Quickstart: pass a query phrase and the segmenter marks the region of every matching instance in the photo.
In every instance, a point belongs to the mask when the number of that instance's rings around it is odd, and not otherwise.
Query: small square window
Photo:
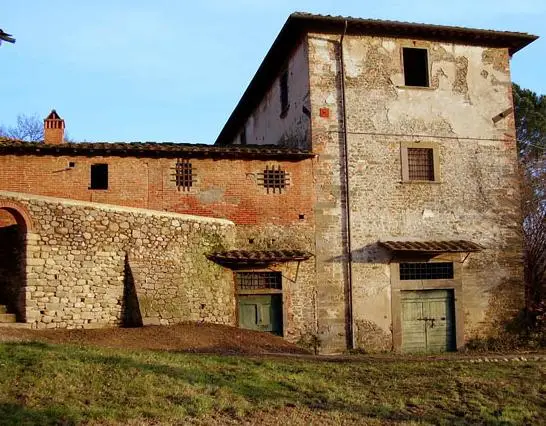
[[[413,180],[434,181],[434,171],[433,148],[407,148],[408,164],[408,168],[409,180]]]
[[[403,181],[430,181],[432,182],[439,181],[439,165],[438,148],[435,143],[425,142],[403,142],[401,146],[402,178]]]
[[[267,194],[272,189],[274,194],[277,190],[280,193],[287,187],[289,183],[288,173],[280,168],[280,166],[275,167],[273,165],[270,169],[267,165],[266,168],[263,172],[258,175],[258,181],[263,187],[267,189]]]
[[[176,164],[175,175],[175,179],[176,185],[179,191],[189,191],[193,185],[193,172],[192,163],[188,160],[182,159],[178,159]]]
[[[428,57],[428,53],[427,49],[419,48],[403,48],[403,61],[405,85],[407,86],[424,87],[429,87]]]
[[[92,164],[91,167],[91,180],[89,189],[98,190],[104,190],[108,189],[108,164]]]

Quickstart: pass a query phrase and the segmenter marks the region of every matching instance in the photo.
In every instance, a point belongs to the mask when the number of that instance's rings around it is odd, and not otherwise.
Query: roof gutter
[[[350,204],[350,197],[349,190],[350,186],[349,169],[349,161],[348,157],[349,149],[348,144],[347,121],[346,99],[345,80],[344,56],[343,41],[347,33],[348,21],[344,21],[344,29],[339,42],[340,54],[340,70],[341,106],[343,117],[343,126],[342,130],[343,142],[344,170],[344,181],[345,189],[344,193],[345,213],[345,219],[344,223],[346,240],[345,244],[346,258],[347,294],[347,345],[349,349],[354,349],[354,336],[353,303],[352,256],[351,227]]]

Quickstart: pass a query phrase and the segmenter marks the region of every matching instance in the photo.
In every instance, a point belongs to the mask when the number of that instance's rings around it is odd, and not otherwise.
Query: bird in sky
[[[12,35],[5,32],[1,29],[0,30],[0,45],[2,42],[3,41],[11,43],[15,43],[16,39],[12,37]]]

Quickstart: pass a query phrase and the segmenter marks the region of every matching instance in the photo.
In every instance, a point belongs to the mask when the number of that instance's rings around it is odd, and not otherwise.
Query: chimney
[[[63,118],[62,120],[54,108],[49,115],[44,119],[44,143],[53,145],[60,144],[64,143],[64,132],[65,124]]]

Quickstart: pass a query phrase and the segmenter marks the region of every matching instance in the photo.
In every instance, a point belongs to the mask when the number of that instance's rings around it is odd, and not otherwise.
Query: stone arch
[[[16,320],[23,323],[26,319],[26,296],[27,278],[26,274],[27,258],[27,245],[28,235],[33,229],[33,223],[27,209],[15,201],[0,199],[0,322],[12,322]]]
[[[5,200],[0,198],[0,210],[4,210],[10,213],[15,219],[18,225],[27,233],[32,232],[34,227],[33,222],[29,213],[27,209],[22,205],[16,202],[9,200]]]

